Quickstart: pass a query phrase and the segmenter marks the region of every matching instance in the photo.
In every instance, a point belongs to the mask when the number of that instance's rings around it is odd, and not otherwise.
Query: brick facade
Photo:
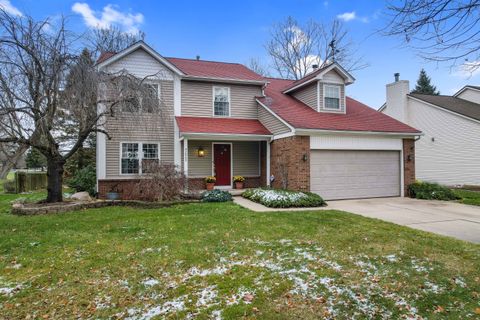
[[[403,139],[403,143],[404,177],[404,195],[409,197],[408,190],[408,186],[415,182],[415,139]]]
[[[272,184],[272,187],[277,188],[286,188],[291,190],[306,191],[310,190],[310,136],[294,136],[275,140],[271,144],[271,173],[275,178]]]

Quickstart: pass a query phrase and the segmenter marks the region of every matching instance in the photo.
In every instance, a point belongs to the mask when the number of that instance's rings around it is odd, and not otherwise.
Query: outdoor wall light
[[[305,154],[303,156],[303,161],[307,161],[308,160],[308,156],[309,155]]]
[[[205,155],[205,150],[201,147],[200,146],[197,150],[197,153],[198,157],[204,157]]]

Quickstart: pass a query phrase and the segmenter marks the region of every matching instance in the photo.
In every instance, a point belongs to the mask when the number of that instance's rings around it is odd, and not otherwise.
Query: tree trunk
[[[9,156],[5,154],[4,155],[6,159],[2,162],[2,166],[0,172],[0,179],[3,180],[7,178],[8,173],[12,170],[23,155],[28,148],[25,146],[20,146],[22,147],[18,147],[18,148],[13,155]]]
[[[62,191],[63,183],[63,177],[64,167],[65,161],[60,158],[47,158],[47,179],[48,183],[47,188],[48,193],[46,201],[49,203],[58,202],[63,202],[63,195]]]

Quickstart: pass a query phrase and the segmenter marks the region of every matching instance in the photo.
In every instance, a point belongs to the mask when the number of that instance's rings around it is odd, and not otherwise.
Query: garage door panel
[[[319,194],[327,200],[340,199],[395,196],[400,196],[400,157],[398,151],[384,151],[334,150],[312,150],[311,155],[311,191]]]

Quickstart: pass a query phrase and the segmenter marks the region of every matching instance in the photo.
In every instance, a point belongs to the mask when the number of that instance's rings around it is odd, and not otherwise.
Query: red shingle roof
[[[224,134],[241,134],[264,135],[272,135],[258,120],[252,119],[222,118],[192,117],[180,116],[176,118],[180,133],[201,133]]]
[[[318,112],[291,96],[281,93],[292,84],[293,80],[273,79],[268,79],[270,82],[265,91],[266,97],[258,98],[261,102],[295,128],[304,129],[336,130],[345,131],[387,132],[398,133],[419,133],[421,132],[409,126],[375,110],[349,97],[346,98],[346,114],[339,114]]]
[[[241,64],[235,63],[218,62],[201,60],[177,58],[168,57],[167,60],[187,75],[197,77],[218,78],[242,80],[259,81],[265,81],[265,79],[260,75],[249,69],[245,66]]]
[[[113,52],[105,51],[107,52],[102,52],[99,57],[96,63],[98,64],[108,59],[116,54],[117,53]]]

